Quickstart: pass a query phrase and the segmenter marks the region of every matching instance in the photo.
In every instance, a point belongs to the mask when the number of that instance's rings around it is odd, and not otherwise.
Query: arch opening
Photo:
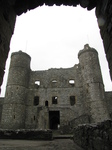
[[[15,45],[17,45],[17,47],[16,48],[12,46],[13,40],[16,36],[17,38],[16,32],[16,26],[15,28],[15,32],[11,42],[11,50],[13,49],[15,51],[20,49],[24,49],[24,51],[30,53],[28,49],[32,49],[31,42],[31,38],[33,39],[37,39],[36,38],[32,38],[34,36],[29,36],[31,37],[30,40],[28,39],[27,38],[30,38],[27,36],[31,34],[28,33],[33,33],[32,35],[34,35],[33,29],[31,26],[31,24],[27,22],[25,25],[25,26],[23,24],[25,23],[22,23],[22,26],[26,27],[27,26],[29,26],[29,29],[25,29],[24,29],[26,37],[25,39],[24,36],[22,38],[20,34],[19,38],[20,36],[21,38],[14,40]],[[79,41],[86,39],[86,42],[83,41],[83,45],[79,44],[81,47],[77,48],[77,50],[76,51],[82,48],[85,43],[89,42],[90,46],[95,47],[97,49],[101,49],[102,53],[104,50],[102,50],[103,45],[101,42],[101,48],[97,47],[97,45],[92,43],[91,41],[91,37],[87,34],[90,32],[86,33],[86,32],[84,24],[80,22],[79,28],[81,29],[83,25],[83,30],[84,28],[85,32],[86,37],[83,37],[81,33],[81,35],[82,39],[79,39]],[[108,74],[103,77],[104,79],[105,88],[110,91],[112,86],[111,87],[111,82],[109,73],[108,68],[107,61],[106,64],[107,65],[104,65],[104,61],[102,61],[104,68],[106,68],[108,69],[102,69],[102,73],[104,71],[103,75],[104,75],[106,71],[107,73]],[[49,61],[48,58],[45,63],[44,65],[39,65],[39,69],[43,70],[42,66],[46,66],[47,63],[46,62],[54,62],[51,64],[57,64],[58,61],[59,63],[62,68],[61,61],[62,63],[62,57],[61,60],[56,60],[52,59]],[[7,72],[4,78],[5,79],[3,84],[2,87],[2,93],[1,95],[5,96],[5,88],[6,84]],[[68,64],[70,67],[74,65],[75,64],[74,62],[76,55],[73,55],[72,63],[69,62],[71,61],[65,61],[69,58],[69,54],[67,58],[67,55],[66,58],[64,62],[68,62]],[[45,57],[42,56],[40,56],[38,57],[42,59],[38,62],[38,64],[42,64],[39,62],[44,62],[45,60]],[[34,60],[36,57],[36,61],[35,59],[33,63],[32,61],[32,68],[34,68],[35,70],[34,64],[36,64],[37,57],[33,56],[35,57],[32,56]],[[18,17],[19,18],[28,14],[32,12],[36,11],[36,9],[33,9],[33,11],[29,12]],[[22,48],[19,48],[21,44],[19,42],[19,46],[15,41],[22,41]],[[45,26],[42,26],[46,23],[43,23],[43,25],[41,25],[43,30],[43,33],[46,29]],[[69,23],[72,25],[73,24],[75,28],[76,23],[77,25],[77,21],[75,21],[75,25],[73,23]],[[68,45],[63,48],[60,46],[60,49],[64,49],[66,47],[68,47]],[[75,17],[75,13],[73,11],[74,18],[72,17],[73,19],[77,17]],[[109,80],[108,83],[106,83],[107,79],[107,75]],[[81,21],[82,18],[80,16],[78,20]],[[18,22],[18,18],[17,20],[17,24],[19,24],[20,26],[21,23]],[[88,19],[90,24],[91,21],[93,24],[93,21]],[[61,23],[59,20],[59,24],[61,29]],[[71,37],[68,36],[68,38],[72,41]],[[41,49],[39,48],[35,49],[37,50],[34,49],[34,51]],[[34,23],[33,24],[34,26],[37,25],[37,23]],[[78,8],[80,6],[77,6],[74,10]],[[49,20],[45,20],[45,22],[49,22]],[[72,28],[68,26],[68,29],[72,29]],[[60,33],[59,29],[57,29],[58,33]],[[78,34],[77,36],[75,32],[75,34],[78,40],[78,36]],[[22,19],[22,21],[25,20],[24,17]],[[90,31],[93,31],[93,29],[92,27]],[[48,56],[52,56],[51,53],[49,53],[50,55]],[[9,68],[6,68],[6,73],[8,69]],[[30,31],[30,29],[31,27],[32,29],[32,31]],[[49,42],[47,45],[51,45]],[[77,45],[73,47],[79,47]],[[43,52],[43,50],[41,48],[42,54]],[[54,54],[55,58],[57,58],[56,54],[55,56]],[[102,59],[106,61],[106,59],[107,58]],[[96,18],[95,15],[94,13],[94,18]],[[68,16],[69,15],[66,15],[66,19]],[[21,28],[22,30],[22,27],[18,27],[17,28]],[[93,35],[94,36],[93,39],[95,38],[98,39]],[[47,52],[49,48],[48,46],[47,50]],[[46,67],[48,68],[52,67],[51,65],[50,67]],[[72,7],[69,8],[72,10]],[[40,21],[37,22],[40,24]],[[67,29],[65,30],[64,28],[64,31],[68,30]],[[54,29],[56,29],[55,27],[54,27],[53,25]],[[67,39],[64,43],[66,43]],[[46,48],[46,44],[45,42],[45,46]],[[66,49],[63,51],[67,51]],[[87,13],[90,14],[91,12]],[[34,17],[35,18],[35,15],[33,15]],[[72,35],[74,32],[73,30]],[[92,33],[91,33],[91,35],[94,34]],[[76,40],[75,45],[77,42]],[[95,45],[96,46],[91,46],[93,45]],[[54,7],[55,6],[51,7],[54,8]],[[40,9],[39,6],[38,9]],[[38,17],[38,16],[36,17],[37,19]],[[86,19],[85,22],[87,22]],[[37,27],[40,28],[40,27],[41,26]],[[99,30],[99,29],[100,28],[96,29]],[[21,33],[23,33],[22,36],[24,33],[24,32]],[[51,37],[53,37],[52,34]],[[45,39],[47,39],[46,36]],[[59,44],[60,43],[56,44],[59,45]],[[9,61],[6,62],[9,63]],[[64,67],[68,68],[65,66],[64,66]],[[61,5],[60,8],[62,7]],[[79,14],[81,13],[76,13]],[[62,17],[61,19],[63,20]],[[34,21],[29,21],[32,22]],[[97,20],[96,23],[97,25]],[[41,35],[40,38],[41,40]],[[58,49],[57,46],[56,48]],[[59,57],[59,52],[58,55]],[[62,56],[64,57],[63,54]],[[78,62],[77,58],[76,59]],[[101,67],[103,68],[102,65]],[[46,7],[45,5],[44,7]],[[33,14],[35,13],[31,13]],[[28,18],[30,17],[26,17]],[[29,20],[31,19],[27,19]],[[43,20],[42,18],[41,20]],[[80,26],[81,24],[81,28]],[[98,30],[97,32],[99,32]],[[54,33],[53,31],[52,33]],[[46,35],[48,35],[47,33]],[[64,33],[63,35],[65,35]],[[36,43],[38,42],[34,42]],[[40,43],[39,41],[38,43]],[[47,57],[46,55],[46,59]],[[44,61],[42,61],[43,59]],[[38,69],[37,67],[36,69]],[[68,6],[67,7],[68,9]],[[49,28],[48,29],[49,31]],[[36,35],[36,32],[35,33]],[[44,44],[44,41],[43,42]],[[68,42],[69,44],[69,41]],[[34,43],[32,44],[33,45]],[[73,46],[73,43],[72,44]]]

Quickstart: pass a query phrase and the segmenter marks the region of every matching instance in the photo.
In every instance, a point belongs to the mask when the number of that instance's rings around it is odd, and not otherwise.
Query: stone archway
[[[96,15],[98,19],[98,23],[103,41],[106,55],[108,62],[109,65],[111,78],[112,78],[112,57],[111,53],[112,45],[112,25],[111,16],[112,12],[111,9],[112,5],[112,1],[108,0],[40,0],[42,1],[34,0],[28,0],[30,1],[22,0],[11,0],[13,1],[7,0],[3,0],[5,1],[0,1],[0,87],[2,84],[4,74],[5,66],[5,65],[8,55],[9,50],[10,50],[9,46],[10,44],[10,40],[14,30],[15,20],[16,22],[16,16],[26,12],[29,10],[33,9],[44,4],[51,6],[55,4],[59,6],[63,4],[64,5],[72,6],[76,6],[80,4],[83,8],[88,8],[86,9],[90,10],[96,7]]]

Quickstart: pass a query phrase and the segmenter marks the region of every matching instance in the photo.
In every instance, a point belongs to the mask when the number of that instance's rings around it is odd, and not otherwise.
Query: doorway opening
[[[53,130],[57,130],[58,128],[59,123],[60,125],[60,111],[49,111],[49,128]]]

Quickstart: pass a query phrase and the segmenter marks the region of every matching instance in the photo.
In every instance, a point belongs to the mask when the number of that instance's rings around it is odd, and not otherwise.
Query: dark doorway
[[[58,128],[59,123],[60,125],[60,112],[58,111],[49,111],[49,125],[50,129],[57,130]]]

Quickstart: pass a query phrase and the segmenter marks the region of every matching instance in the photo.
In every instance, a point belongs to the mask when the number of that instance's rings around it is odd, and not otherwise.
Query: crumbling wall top
[[[78,54],[78,59],[82,53],[89,52],[95,52],[98,56],[98,51],[97,53],[96,49],[90,47],[89,44],[85,44],[84,47],[84,49],[80,50]]]
[[[41,1],[37,0],[3,0],[5,1],[1,0],[0,0],[0,4],[1,3],[8,6],[13,6],[15,11],[17,15],[21,15],[23,13],[27,12],[27,11],[43,5],[53,6],[54,4],[58,6],[62,5],[69,6],[74,6],[81,5],[81,7],[86,8],[89,10],[94,9],[92,8],[96,7],[97,3],[99,0],[39,0]]]

